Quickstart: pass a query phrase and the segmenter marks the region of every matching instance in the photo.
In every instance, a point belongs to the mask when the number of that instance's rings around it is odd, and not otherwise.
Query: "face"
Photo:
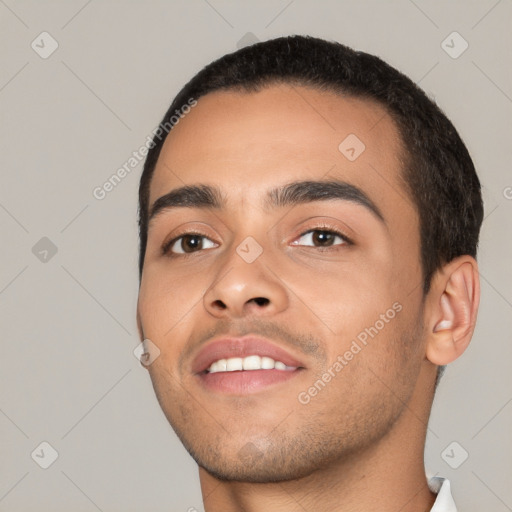
[[[379,105],[298,86],[278,85],[253,93],[216,92],[207,95],[174,127],[162,148],[150,189],[150,206],[158,201],[159,212],[151,218],[138,305],[138,318],[142,336],[157,346],[161,354],[148,367],[159,404],[184,445],[201,467],[218,478],[260,482],[298,478],[337,460],[345,460],[381,439],[399,418],[414,389],[425,351],[421,328],[422,281],[418,217],[400,177],[400,141],[395,125]]]

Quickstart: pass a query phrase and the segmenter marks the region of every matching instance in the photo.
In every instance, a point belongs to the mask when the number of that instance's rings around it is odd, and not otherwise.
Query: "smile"
[[[266,356],[261,357],[258,355],[250,355],[244,358],[236,357],[214,361],[207,370],[208,373],[228,372],[239,371],[269,370],[292,371],[298,368],[293,366],[288,366],[284,363]]]
[[[256,393],[292,379],[302,373],[305,369],[305,364],[283,347],[270,340],[259,337],[249,335],[240,338],[226,337],[210,341],[207,345],[203,346],[191,363],[191,370],[198,380],[202,388],[216,394],[244,395]]]

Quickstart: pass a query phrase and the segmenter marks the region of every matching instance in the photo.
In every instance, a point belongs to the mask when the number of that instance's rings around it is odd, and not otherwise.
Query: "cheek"
[[[397,373],[407,361],[404,356],[412,346],[407,344],[409,336],[406,334],[411,327],[408,317],[414,312],[404,307],[408,299],[404,293],[403,286],[392,272],[392,265],[388,259],[382,258],[380,260],[352,262],[344,268],[342,261],[337,269],[321,272],[317,269],[301,269],[300,278],[289,275],[287,281],[298,299],[297,303],[300,307],[307,306],[303,319],[309,316],[316,321],[316,329],[321,331],[326,342],[327,360],[332,373],[345,376],[336,380],[341,387],[340,392],[350,391],[345,386],[350,386],[364,375],[368,378],[373,377],[369,368],[386,373],[392,369]],[[332,367],[337,361],[336,368]]]
[[[198,313],[198,308],[203,308],[202,294],[203,288],[200,287],[197,277],[183,275],[178,277],[171,276],[162,269],[155,270],[149,269],[144,271],[138,298],[138,309],[144,337],[152,341],[160,351],[160,356],[151,366],[150,370],[155,370],[164,365],[167,370],[178,376],[178,358],[184,348],[184,343],[189,339],[194,326],[193,319]]]
[[[139,293],[139,309],[144,328],[156,332],[159,336],[166,335],[173,326],[185,318],[196,306],[202,305],[201,301],[204,291],[204,279],[201,279],[197,273],[187,272],[178,273],[169,271],[164,265],[153,265],[144,272]]]
[[[370,413],[376,424],[386,424],[394,418],[409,399],[414,388],[419,366],[422,360],[418,332],[407,317],[408,313],[401,304],[395,303],[385,310],[374,309],[379,313],[370,315],[371,321],[356,320],[359,325],[352,325],[353,318],[347,318],[345,325],[339,324],[344,333],[328,340],[328,366],[310,380],[310,387],[305,389],[302,398],[310,399],[312,408],[319,410],[328,410],[334,422],[341,424],[348,421],[352,426],[345,424],[347,431],[358,425],[366,424]]]
[[[335,266],[331,263],[313,268],[305,266],[286,275],[284,280],[298,300],[297,303],[306,314],[320,320],[319,328],[325,331],[326,336],[333,336],[341,348],[345,342],[371,326],[380,319],[380,315],[385,314],[399,298],[392,283],[389,266],[377,261],[338,261]],[[394,318],[394,310],[387,315]]]

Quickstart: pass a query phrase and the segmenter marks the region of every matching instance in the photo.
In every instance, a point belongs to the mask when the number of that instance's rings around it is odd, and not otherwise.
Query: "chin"
[[[266,463],[248,466],[243,466],[238,462],[231,465],[227,462],[222,468],[218,463],[214,467],[197,464],[216,479],[222,481],[249,483],[276,483],[299,479],[307,476],[313,472],[313,470],[304,468],[289,468],[286,470],[282,467],[277,467],[270,463]]]
[[[292,450],[287,454],[281,449],[274,452],[270,449],[263,454],[253,443],[249,442],[237,452],[230,453],[226,452],[221,452],[217,449],[208,449],[206,453],[198,453],[186,446],[187,450],[199,467],[218,480],[223,481],[233,481],[249,483],[274,483],[300,479],[309,476],[317,470],[326,465],[326,461],[311,454],[307,454],[301,450]]]

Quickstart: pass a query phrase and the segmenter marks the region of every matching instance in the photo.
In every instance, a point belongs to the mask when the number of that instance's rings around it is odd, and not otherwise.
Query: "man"
[[[137,316],[141,339],[145,341],[148,368],[159,403],[181,441],[198,464],[205,511],[456,511],[446,479],[426,480],[423,455],[428,418],[440,369],[464,353],[474,330],[479,300],[479,279],[475,257],[483,210],[479,183],[470,156],[452,124],[413,82],[378,58],[339,44],[295,35],[246,47],[205,67],[178,94],[155,134],[140,183],[140,288]]]

